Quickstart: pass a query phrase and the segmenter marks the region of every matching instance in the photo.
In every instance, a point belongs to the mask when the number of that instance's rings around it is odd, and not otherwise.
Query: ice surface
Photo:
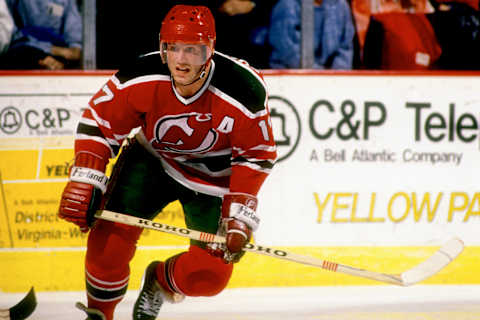
[[[331,320],[480,320],[480,286],[457,286],[415,285],[410,287],[379,286],[312,287],[228,289],[215,297],[207,298],[187,298],[183,303],[175,305],[164,304],[159,319],[174,319],[217,320],[222,319],[247,320],[308,319]],[[84,292],[39,292],[37,296],[38,304],[37,309],[29,319],[34,320],[85,320],[85,315],[74,307],[75,301],[86,301]],[[131,310],[138,291],[129,291],[117,308],[116,320],[131,320]],[[21,300],[24,294],[12,294],[0,293],[0,308],[8,308]]]

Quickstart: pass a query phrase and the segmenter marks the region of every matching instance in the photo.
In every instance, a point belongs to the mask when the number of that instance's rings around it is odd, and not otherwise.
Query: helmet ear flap
[[[214,41],[212,40],[210,40],[208,45],[205,45],[201,48],[203,49],[202,53],[203,57],[206,62],[210,61],[213,56],[214,52]]]
[[[161,59],[163,64],[167,63],[167,43],[163,41],[161,41],[160,44],[160,53]]]
[[[210,56],[206,59],[206,61],[205,65],[209,65],[208,64],[212,59],[214,55],[215,51],[214,46],[214,41],[212,41],[211,44],[211,46],[207,47],[207,49],[205,50],[207,50],[206,54]]]

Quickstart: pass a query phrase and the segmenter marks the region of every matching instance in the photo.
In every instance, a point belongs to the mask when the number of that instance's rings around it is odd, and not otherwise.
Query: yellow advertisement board
[[[441,179],[445,184],[435,183],[431,189],[419,190],[417,195],[432,195],[432,211],[441,188],[454,192],[444,178],[457,176],[437,174],[453,168],[469,175],[478,164],[474,156],[479,152],[470,145],[454,139],[442,142],[449,148],[454,145],[464,156],[461,168],[456,162],[438,164],[425,161],[414,166],[409,159],[400,157],[406,152],[380,152],[371,157],[369,151],[382,147],[383,143],[409,151],[412,145],[426,150],[440,144],[430,142],[405,141],[409,135],[397,133],[403,128],[411,128],[413,133],[430,138],[437,130],[435,119],[453,118],[440,116],[426,107],[403,107],[394,105],[406,99],[400,89],[408,92],[411,102],[428,100],[428,93],[438,100],[454,100],[448,90],[443,91],[447,97],[436,96],[440,85],[432,86],[428,77],[347,77],[300,75],[265,77],[271,91],[270,103],[276,136],[279,140],[279,162],[260,195],[261,227],[256,234],[259,243],[379,272],[399,273],[421,262],[437,249],[441,242],[427,242],[435,236],[437,240],[450,230],[459,231],[461,237],[467,236],[466,249],[457,260],[424,284],[479,284],[480,278],[477,274],[479,250],[477,233],[478,199],[472,195],[472,205],[453,204],[456,212],[470,210],[468,222],[450,221],[440,202],[442,219],[425,219],[413,212],[415,191],[418,186],[417,175],[429,175],[426,180]],[[57,218],[59,202],[73,157],[73,143],[77,122],[89,99],[107,79],[107,75],[67,76],[19,76],[0,77],[0,291],[11,292],[25,291],[33,284],[38,291],[67,290],[84,290],[83,264],[88,234],[81,233],[76,226]],[[253,254],[247,254],[235,268],[229,287],[273,286],[374,285],[379,283],[355,277],[335,274],[315,268]],[[135,257],[131,264],[131,289],[137,289],[145,266],[153,259],[162,260],[187,248],[188,240],[145,229],[140,239]],[[155,220],[172,225],[184,226],[182,209],[177,201],[165,208]],[[421,116],[424,109],[432,112],[425,128],[410,127],[420,121],[412,121],[413,115]],[[475,85],[465,85],[449,78],[439,82],[470,90]],[[456,197],[461,201],[479,188],[465,184],[461,187],[469,192]],[[471,120],[468,101],[457,104],[464,107],[465,121]],[[467,123],[459,122],[458,131],[466,134],[470,127]],[[353,105],[363,105],[363,117],[355,115]],[[310,91],[313,84],[324,91],[325,97]],[[416,175],[394,176],[403,169]],[[430,210],[429,203],[418,200],[420,206]],[[360,130],[358,125],[362,121],[371,126]],[[413,82],[417,84],[413,93],[409,91]],[[441,112],[449,114],[450,108],[442,108]],[[348,93],[337,88],[351,88]],[[364,147],[367,153],[365,160],[362,155]]]

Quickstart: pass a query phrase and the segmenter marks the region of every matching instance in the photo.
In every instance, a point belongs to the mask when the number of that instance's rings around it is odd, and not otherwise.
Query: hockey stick
[[[403,286],[408,286],[424,280],[434,275],[446,266],[458,256],[463,250],[464,244],[459,238],[452,238],[431,256],[427,259],[414,267],[400,274],[389,274],[366,270],[350,266],[328,261],[313,257],[301,255],[286,251],[250,243],[243,247],[245,251],[266,255],[272,257],[317,267],[328,270],[388,283]],[[145,219],[106,210],[98,210],[95,215],[96,218],[138,227],[150,229],[205,242],[225,243],[225,238],[217,235],[184,228],[177,227]]]
[[[21,320],[25,319],[31,315],[34,311],[37,305],[37,302],[33,286],[26,296],[18,303],[14,306],[8,309],[0,309],[0,320]]]

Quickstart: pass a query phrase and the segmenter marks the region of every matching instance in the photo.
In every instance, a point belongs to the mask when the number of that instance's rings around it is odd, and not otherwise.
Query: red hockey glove
[[[70,179],[65,188],[62,195],[58,214],[60,218],[64,219],[77,225],[82,232],[87,232],[90,226],[93,222],[93,216],[95,212],[99,207],[102,195],[106,190],[107,177],[104,173],[106,166],[106,162],[103,158],[90,153],[82,152],[76,155],[75,165],[70,169]]]
[[[253,231],[255,231],[258,227],[260,220],[256,214],[257,203],[257,199],[255,196],[243,193],[228,193],[223,198],[221,227],[226,237],[226,241],[223,258],[227,263],[234,262],[238,262],[245,252],[242,249],[250,240]]]

